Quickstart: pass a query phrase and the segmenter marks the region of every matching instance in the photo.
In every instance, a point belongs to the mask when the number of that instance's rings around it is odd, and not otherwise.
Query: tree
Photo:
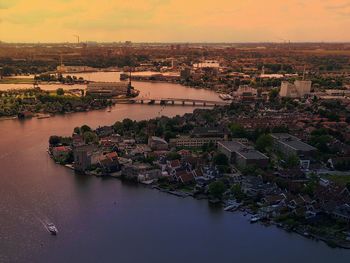
[[[226,187],[224,183],[221,181],[216,181],[209,184],[209,194],[214,197],[217,198],[222,198],[223,193],[226,191]]]
[[[61,138],[59,136],[53,135],[54,136],[50,136],[49,140],[49,144],[52,146],[56,146],[56,145],[60,144],[61,140]]]
[[[244,199],[245,195],[242,190],[240,185],[238,184],[234,184],[233,186],[232,184],[231,191],[234,195],[234,196],[237,200],[241,200]]]
[[[289,168],[294,168],[298,166],[300,161],[299,157],[297,155],[293,154],[293,155],[288,156],[286,160],[286,166]]]
[[[238,138],[243,138],[247,137],[247,133],[245,129],[241,125],[234,123],[232,123],[229,127],[229,128],[231,132],[233,137]]]
[[[74,130],[75,135],[76,134],[80,134],[80,128],[79,127],[75,127]]]
[[[122,123],[125,130],[129,131],[133,126],[134,122],[130,119],[128,118],[124,118],[126,119],[123,119]]]
[[[215,155],[213,159],[213,163],[216,165],[228,165],[229,163],[228,159],[226,155],[222,153],[219,153]]]
[[[256,142],[256,148],[261,151],[266,151],[266,149],[271,147],[273,143],[273,138],[268,134],[263,134],[261,135],[260,135]]]
[[[169,152],[167,155],[167,159],[170,160],[172,160],[181,159],[181,155],[179,153],[173,152]]]
[[[114,131],[119,134],[122,135],[123,135],[123,131],[124,131],[123,127],[123,123],[119,121],[117,121],[113,126]]]
[[[279,93],[278,89],[272,89],[269,93],[269,100],[273,102],[275,102],[277,98]]]
[[[60,96],[64,95],[64,91],[63,88],[59,88],[56,90],[56,94]]]
[[[83,135],[85,143],[87,144],[92,143],[98,143],[98,137],[95,133],[90,131],[86,131]]]
[[[201,148],[202,150],[202,152],[211,152],[215,150],[215,144],[211,141],[208,143],[204,143]]]
[[[84,134],[86,132],[90,132],[93,130],[89,127],[90,126],[85,125],[81,126],[80,130],[81,134]]]

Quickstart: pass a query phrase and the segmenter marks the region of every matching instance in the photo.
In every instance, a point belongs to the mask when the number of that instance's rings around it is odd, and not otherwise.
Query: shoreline
[[[89,173],[84,173],[88,176],[93,176],[97,178],[101,178],[106,177],[118,179],[122,182],[126,182],[149,189],[154,190],[181,198],[185,198],[190,197],[197,200],[207,200],[209,205],[213,205],[221,209],[225,212],[235,213],[239,213],[240,215],[245,217],[249,215],[253,218],[255,214],[248,206],[240,205],[237,209],[233,209],[225,210],[225,202],[222,200],[217,201],[211,198],[207,195],[202,194],[197,196],[191,192],[186,192],[182,191],[165,189],[153,182],[149,183],[136,182],[131,180],[124,179],[119,172],[112,174],[108,174],[100,175],[88,172]],[[250,224],[254,223],[258,223],[262,226],[268,227],[273,226],[285,230],[285,232],[297,234],[301,237],[309,239],[315,241],[321,241],[331,248],[350,249],[350,243],[346,243],[314,234],[305,232],[300,228],[296,227],[291,228],[286,224],[279,223],[272,219],[268,220],[259,220],[256,222],[252,222],[248,218],[247,223],[250,221]],[[74,166],[70,165],[63,165],[59,163],[55,162],[58,165],[63,166],[73,171],[75,176]],[[51,154],[48,155],[52,158]]]

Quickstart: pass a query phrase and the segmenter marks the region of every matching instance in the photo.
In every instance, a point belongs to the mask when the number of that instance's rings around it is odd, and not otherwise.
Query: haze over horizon
[[[115,42],[129,40],[135,42],[282,42],[286,41],[297,42],[350,42],[350,36],[347,31],[350,26],[350,0],[290,0],[280,1],[276,0],[256,1],[251,0],[241,1],[236,0],[200,1],[170,0],[124,1],[94,0],[87,1],[79,0],[51,0],[50,4],[42,0],[34,0],[30,2],[22,0],[0,0],[0,40],[7,42],[75,42],[75,35],[79,35],[81,41]]]

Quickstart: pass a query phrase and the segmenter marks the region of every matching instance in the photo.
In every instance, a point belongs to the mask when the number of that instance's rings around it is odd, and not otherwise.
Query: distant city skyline
[[[142,0],[124,1],[94,0],[87,1],[79,0],[50,0],[49,5],[47,1],[39,0],[27,1],[21,0],[0,0],[0,40],[7,42],[77,42],[75,35],[79,35],[80,41],[115,42],[129,40],[135,42],[282,42],[350,42],[348,31],[350,27],[350,0],[310,0],[306,1],[296,0],[272,0],[260,1],[248,0],[244,1],[232,0],[204,1],[190,0]]]

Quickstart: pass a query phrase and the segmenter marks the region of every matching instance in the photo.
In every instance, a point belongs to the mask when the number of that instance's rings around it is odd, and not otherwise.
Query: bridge
[[[205,107],[222,106],[228,105],[231,103],[229,102],[225,101],[221,101],[205,100],[199,99],[177,98],[151,98],[141,97],[138,97],[134,98],[130,98],[126,100],[120,100],[116,99],[112,101],[119,103],[144,104],[153,105],[157,104],[162,105],[193,106],[201,106]]]

